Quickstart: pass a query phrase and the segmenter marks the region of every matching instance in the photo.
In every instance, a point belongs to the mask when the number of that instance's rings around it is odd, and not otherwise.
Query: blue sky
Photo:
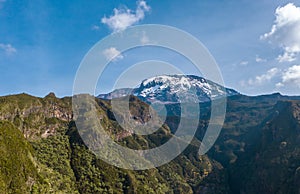
[[[221,70],[226,86],[233,88],[245,94],[254,95],[276,92],[292,95],[300,95],[300,32],[300,1],[268,0],[255,1],[245,0],[196,0],[190,1],[168,0],[160,1],[156,0],[138,1],[109,1],[105,0],[91,1],[61,1],[57,0],[41,1],[24,1],[0,0],[0,95],[14,94],[24,92],[34,95],[43,96],[52,91],[59,96],[71,95],[75,75],[82,59],[93,45],[116,30],[122,30],[130,25],[147,24],[161,24],[173,26],[183,30],[194,36],[204,44],[215,58]],[[193,74],[193,69],[187,66],[188,61],[181,59],[169,52],[150,48],[141,48],[141,50],[124,53],[108,67],[107,74],[100,82],[97,92],[108,92],[111,88],[112,78],[117,77],[122,71],[140,60],[163,59],[171,63],[176,61],[179,68],[184,68],[187,73]],[[118,18],[120,13],[131,15],[132,16],[119,21],[126,22],[115,26],[111,24],[113,17]],[[139,5],[142,12],[138,12]]]

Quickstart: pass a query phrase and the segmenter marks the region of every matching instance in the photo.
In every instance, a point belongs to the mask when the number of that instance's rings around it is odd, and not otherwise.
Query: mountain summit
[[[97,97],[103,99],[108,99],[117,98],[132,94],[147,102],[158,102],[166,104],[167,103],[190,102],[205,102],[227,96],[240,94],[235,90],[226,88],[218,84],[204,78],[193,75],[162,75],[143,80],[138,88],[131,89],[127,88],[121,89],[117,89],[107,94],[101,94]]]

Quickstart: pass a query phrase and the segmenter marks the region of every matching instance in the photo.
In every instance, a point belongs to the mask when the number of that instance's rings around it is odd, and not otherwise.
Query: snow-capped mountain
[[[110,99],[125,96],[130,94],[134,95],[147,102],[173,103],[184,102],[204,102],[216,99],[227,96],[237,95],[239,93],[234,90],[226,88],[220,85],[201,77],[196,76],[192,75],[163,75],[150,78],[143,81],[138,88],[130,89],[127,88],[123,89],[118,89],[108,94],[102,94],[97,97],[104,99]]]
[[[132,94],[133,89],[131,88],[120,88],[122,89],[117,89],[112,92],[105,94],[101,94],[97,96],[98,98],[103,99],[111,99],[123,97],[128,95]]]

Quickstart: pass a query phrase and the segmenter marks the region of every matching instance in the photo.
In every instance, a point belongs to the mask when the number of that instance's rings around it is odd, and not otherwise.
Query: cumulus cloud
[[[269,81],[280,73],[280,70],[277,68],[273,68],[269,70],[264,74],[257,76],[253,79],[249,79],[248,82],[249,85],[260,85],[266,82],[270,82]]]
[[[115,47],[111,47],[107,49],[106,48],[103,52],[104,57],[105,56],[107,60],[110,60],[115,61],[123,59],[124,57],[119,50],[118,51]]]
[[[7,55],[9,55],[13,54],[17,52],[16,48],[15,48],[10,44],[6,44],[0,43],[0,49],[4,51]]]
[[[135,11],[133,11],[129,9],[114,9],[114,13],[112,16],[108,17],[103,17],[101,20],[102,23],[108,25],[109,28],[115,32],[123,31],[124,30],[130,26],[131,26],[142,20],[145,16],[145,12],[147,12],[150,10],[150,6],[147,5],[146,1],[142,0],[137,2],[137,7]]]
[[[283,72],[282,75],[282,81],[276,84],[277,87],[282,87],[290,84],[295,86],[300,87],[300,65],[295,65],[291,67],[290,67]]]
[[[260,37],[261,39],[268,40],[273,43],[277,44],[284,50],[283,54],[279,55],[277,59],[280,62],[290,62],[296,60],[297,54],[299,54],[300,52],[300,7],[295,6],[292,2],[282,7],[278,7],[275,12],[276,19],[275,20],[270,32],[266,33]]]
[[[281,55],[279,55],[276,59],[280,62],[291,62],[296,60],[296,58],[297,52],[285,52]]]
[[[248,81],[243,80],[239,83],[242,87],[253,86],[257,86],[262,85],[268,83],[273,83],[276,88],[278,89],[283,87],[288,88],[300,88],[300,65],[294,65],[285,69],[281,69],[275,68],[269,69],[266,73],[259,75],[254,78],[249,79]],[[277,81],[278,83],[274,82]]]

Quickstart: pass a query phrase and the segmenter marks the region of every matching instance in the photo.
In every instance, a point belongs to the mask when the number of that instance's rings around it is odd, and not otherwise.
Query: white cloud
[[[283,87],[285,85],[280,82],[275,85],[277,89],[278,88]]]
[[[117,32],[122,31],[131,26],[142,20],[145,16],[145,12],[147,12],[150,10],[150,6],[148,6],[144,0],[142,0],[137,2],[137,7],[135,11],[135,12],[129,9],[123,10],[125,9],[114,9],[114,14],[111,16],[107,18],[108,17],[103,17],[101,20],[102,23],[108,25],[109,28],[113,30],[113,32]]]
[[[282,73],[282,80],[281,82],[276,84],[276,86],[281,87],[285,86],[290,84],[294,86],[300,87],[300,65],[295,65],[291,67],[290,67]]]
[[[283,49],[284,53],[278,56],[277,60],[280,62],[290,62],[296,60],[297,54],[299,54],[300,52],[300,7],[295,6],[292,2],[282,7],[278,7],[275,12],[276,19],[275,20],[270,32],[265,34],[261,36],[261,39],[268,40],[273,43],[277,44]]]
[[[91,29],[96,31],[100,29],[101,28],[97,25],[93,25],[91,28]]]
[[[264,74],[257,76],[253,79],[249,79],[248,82],[249,85],[260,85],[264,83],[269,81],[280,73],[280,70],[277,68],[273,68],[269,70]]]
[[[120,53],[122,52],[118,51],[115,47],[111,47],[109,48],[104,50],[103,53],[103,54],[106,58],[106,59],[110,61],[110,60],[115,61],[123,59],[125,57]]]
[[[240,64],[241,66],[245,66],[249,64],[249,62],[247,61],[241,61]]]
[[[279,55],[276,59],[280,62],[291,62],[296,60],[296,52],[285,52],[281,55]]]
[[[6,44],[0,43],[0,49],[4,51],[7,55],[9,55],[13,54],[17,52],[16,48],[15,48],[10,44]]]
[[[267,60],[262,58],[257,55],[256,56],[255,60],[257,63],[266,62]]]
[[[149,38],[146,34],[144,31],[140,40],[141,44],[144,44],[142,45],[149,43],[150,42]]]
[[[247,81],[242,80],[241,82],[240,80],[240,85],[243,87],[252,86],[256,86],[268,83],[273,83],[277,89],[285,87],[283,88],[285,89],[300,88],[300,65],[294,65],[290,67],[285,69],[272,68],[265,73]],[[276,81],[278,82],[276,84],[275,80]]]

